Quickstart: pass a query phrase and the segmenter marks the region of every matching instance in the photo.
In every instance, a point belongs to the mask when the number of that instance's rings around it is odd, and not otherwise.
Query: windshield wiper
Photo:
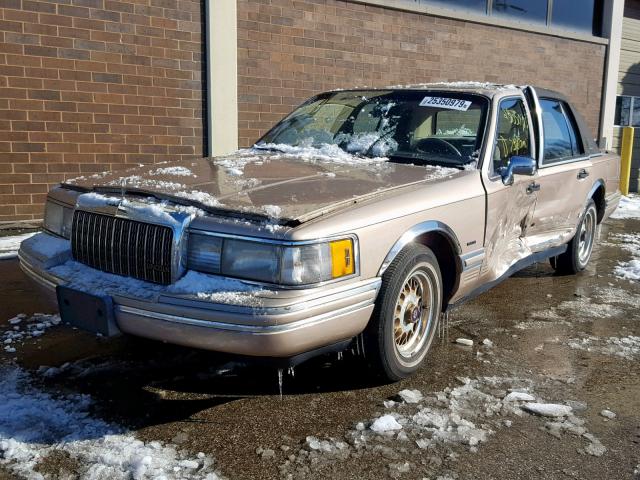
[[[272,145],[271,146],[255,144],[252,147],[253,149],[265,151],[275,151],[284,153],[286,152],[282,149]]]

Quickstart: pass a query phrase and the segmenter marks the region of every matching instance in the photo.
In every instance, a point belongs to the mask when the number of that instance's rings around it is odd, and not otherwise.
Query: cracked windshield
[[[393,162],[417,164],[427,164],[469,168],[475,166],[483,136],[488,100],[478,95],[455,94],[442,92],[344,91],[319,95],[302,105],[278,124],[257,143],[256,148],[279,150],[279,145],[319,148],[329,145],[338,147],[350,154],[372,157],[387,157]]]

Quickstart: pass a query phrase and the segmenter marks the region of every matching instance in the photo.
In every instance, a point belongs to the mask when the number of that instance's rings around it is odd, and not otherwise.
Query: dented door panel
[[[538,192],[535,213],[533,217],[527,242],[531,251],[536,252],[564,244],[572,238],[585,206],[586,200],[592,185],[592,163],[587,157],[583,159],[541,168],[538,173],[540,188]]]

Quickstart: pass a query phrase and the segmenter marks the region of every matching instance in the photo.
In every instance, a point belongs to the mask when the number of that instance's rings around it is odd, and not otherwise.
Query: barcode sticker
[[[428,96],[423,98],[419,105],[427,107],[437,107],[447,109],[458,110],[463,111],[467,111],[471,105],[473,101],[463,100],[454,98],[438,97],[434,97]]]

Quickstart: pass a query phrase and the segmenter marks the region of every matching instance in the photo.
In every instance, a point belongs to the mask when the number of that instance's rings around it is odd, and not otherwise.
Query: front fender
[[[432,232],[436,232],[443,235],[450,243],[453,251],[459,256],[462,250],[458,238],[450,227],[439,221],[430,220],[415,225],[405,232],[402,235],[394,244],[388,253],[380,267],[378,272],[378,276],[382,276],[383,274],[399,253],[406,245],[413,241],[418,237],[426,233]]]

